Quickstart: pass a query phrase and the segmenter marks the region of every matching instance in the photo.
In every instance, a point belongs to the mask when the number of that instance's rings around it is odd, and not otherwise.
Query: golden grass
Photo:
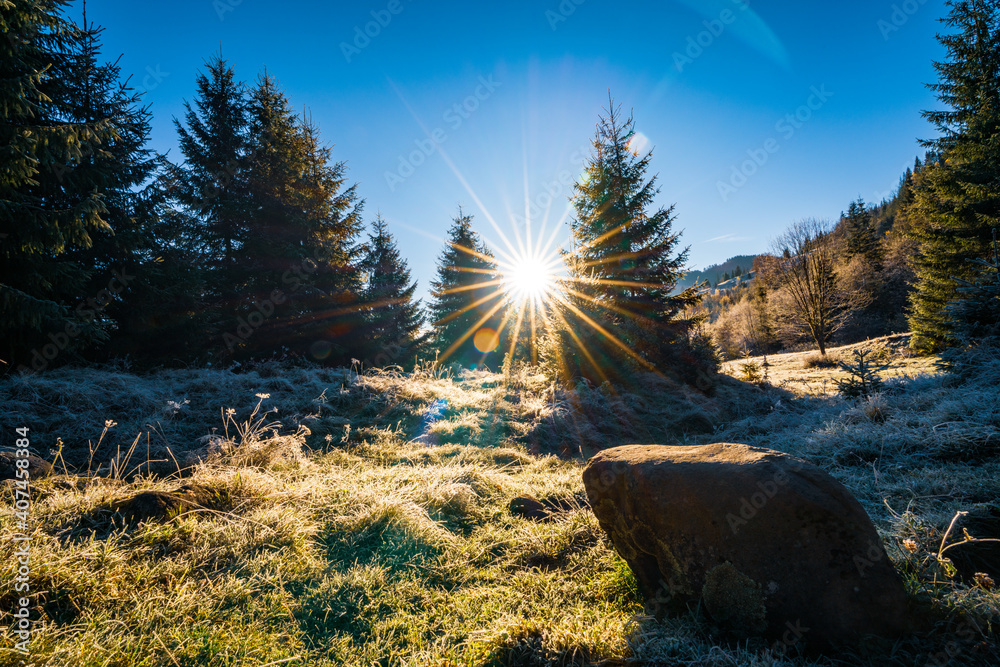
[[[821,356],[816,350],[771,355],[728,361],[723,364],[722,371],[734,377],[740,378],[740,366],[748,361],[760,365],[767,361],[767,372],[770,383],[800,396],[807,395],[822,396],[836,392],[835,379],[846,379],[848,374],[835,365],[837,361],[853,362],[852,351],[860,349],[872,349],[878,352],[877,357],[883,363],[891,363],[890,367],[881,375],[885,378],[904,378],[936,373],[938,357],[911,355],[908,350],[909,334],[898,334],[865,342],[829,348],[826,355],[832,367],[825,367],[817,364]]]
[[[557,387],[524,368],[507,377],[484,373],[406,375],[288,368],[286,374],[171,371],[142,378],[73,370],[0,382],[0,396],[13,402],[15,418],[33,427],[40,445],[90,431],[95,442],[107,418],[134,429],[170,402],[190,401],[144,435],[192,445],[213,428],[230,439],[183,481],[145,477],[79,481],[62,475],[37,481],[32,511],[33,661],[49,665],[392,665],[437,666],[642,664],[727,665],[925,665],[946,649],[956,653],[951,665],[995,665],[1000,602],[997,591],[947,575],[933,556],[955,511],[996,507],[1000,486],[1000,391],[990,375],[962,384],[934,375],[888,380],[885,392],[867,401],[849,401],[822,391],[832,371],[796,368],[797,355],[768,359],[786,390],[722,382],[714,399],[652,380],[643,395],[586,387]],[[911,592],[938,622],[933,630],[891,646],[862,646],[853,654],[819,659],[784,654],[761,642],[726,644],[697,610],[681,618],[652,618],[645,613],[631,573],[607,542],[583,498],[579,449],[638,441],[696,442],[742,441],[795,453],[822,466],[850,487],[875,521]],[[225,502],[218,508],[186,511],[179,516],[128,525],[109,508],[143,490],[173,491],[183,482],[213,488]],[[0,508],[0,625],[11,623],[14,512],[9,492]],[[572,508],[553,522],[535,523],[511,514],[507,505],[520,494],[568,501]],[[436,401],[447,401],[437,421],[427,422],[426,411]],[[927,368],[927,362],[898,358],[899,369]],[[69,405],[84,422],[71,423],[56,410]],[[20,664],[5,643],[0,665]],[[679,426],[707,420],[710,433]],[[95,384],[88,404],[86,382]]]

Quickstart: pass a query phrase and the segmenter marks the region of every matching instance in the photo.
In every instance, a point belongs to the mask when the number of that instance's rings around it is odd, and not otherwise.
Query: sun
[[[550,265],[537,258],[521,258],[504,270],[504,282],[508,293],[516,302],[544,302],[552,292],[555,286],[555,276]]]

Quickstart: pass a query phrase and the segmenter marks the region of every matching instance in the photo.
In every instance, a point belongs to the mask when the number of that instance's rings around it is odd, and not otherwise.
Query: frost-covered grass
[[[799,395],[810,395],[823,396],[836,390],[834,379],[847,378],[847,373],[838,367],[837,361],[854,362],[853,350],[871,350],[875,359],[891,365],[882,375],[887,378],[897,377],[902,378],[919,376],[936,372],[936,357],[910,355],[909,347],[910,334],[897,334],[872,340],[828,349],[825,356],[816,351],[792,352],[725,362],[723,370],[737,378],[742,375],[741,366],[749,361],[758,365],[767,364],[768,382]]]
[[[958,509],[983,513],[1000,500],[1000,363],[990,362],[976,378],[963,384],[935,374],[889,380],[884,393],[867,401],[724,381],[713,398],[653,377],[641,395],[589,387],[561,388],[523,368],[510,377],[481,373],[386,373],[265,365],[242,371],[194,369],[137,376],[119,369],[70,369],[0,381],[4,438],[17,426],[29,426],[37,452],[49,461],[62,440],[56,476],[34,482],[32,577],[35,626],[33,664],[64,665],[720,665],[997,665],[998,592],[947,573],[934,557],[944,531]],[[895,644],[858,647],[851,655],[803,658],[757,643],[727,644],[695,610],[683,618],[646,617],[634,580],[581,501],[583,459],[597,448],[634,442],[691,443],[732,440],[792,452],[824,467],[854,491],[872,516],[911,592],[928,612],[933,628]],[[79,478],[140,438],[135,452],[196,449],[213,430],[226,442],[184,479]],[[143,490],[172,491],[192,482],[214,490],[219,503],[157,520],[127,524],[112,508]],[[0,625],[11,624],[14,511],[9,491],[0,509]],[[518,495],[565,500],[572,508],[553,521],[536,523],[511,514],[507,505]],[[20,658],[4,650],[0,664],[18,665]]]

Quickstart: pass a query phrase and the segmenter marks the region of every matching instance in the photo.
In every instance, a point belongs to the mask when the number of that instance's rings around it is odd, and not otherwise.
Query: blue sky
[[[659,174],[659,205],[674,204],[692,269],[763,249],[789,224],[804,217],[836,218],[856,196],[876,202],[895,188],[902,172],[922,150],[916,140],[934,135],[919,111],[940,106],[923,84],[936,80],[931,62],[944,56],[934,37],[945,9],[943,0],[850,0],[833,3],[792,3],[761,0],[571,0],[484,2],[389,0],[338,2],[235,0],[177,0],[168,4],[89,0],[88,19],[104,27],[104,57],[117,58],[154,113],[152,146],[179,160],[172,118],[182,116],[182,101],[193,99],[196,73],[220,47],[244,81],[252,81],[265,66],[279,79],[296,108],[309,111],[366,202],[366,221],[379,212],[386,218],[425,295],[447,230],[460,204],[475,217],[477,230],[500,252],[524,230],[527,201],[534,238],[542,231],[564,240],[569,184],[580,173],[598,117],[611,94],[636,118],[636,127],[653,147],[652,172]]]

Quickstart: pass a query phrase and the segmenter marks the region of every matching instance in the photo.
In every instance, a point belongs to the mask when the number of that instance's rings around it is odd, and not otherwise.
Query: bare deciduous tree
[[[863,291],[844,289],[837,275],[835,247],[829,237],[830,225],[814,219],[807,219],[794,224],[772,243],[774,256],[765,263],[768,281],[780,289],[774,304],[787,333],[807,334],[814,340],[822,354],[826,354],[826,347],[833,334],[843,327],[853,311],[866,305],[871,296]]]

